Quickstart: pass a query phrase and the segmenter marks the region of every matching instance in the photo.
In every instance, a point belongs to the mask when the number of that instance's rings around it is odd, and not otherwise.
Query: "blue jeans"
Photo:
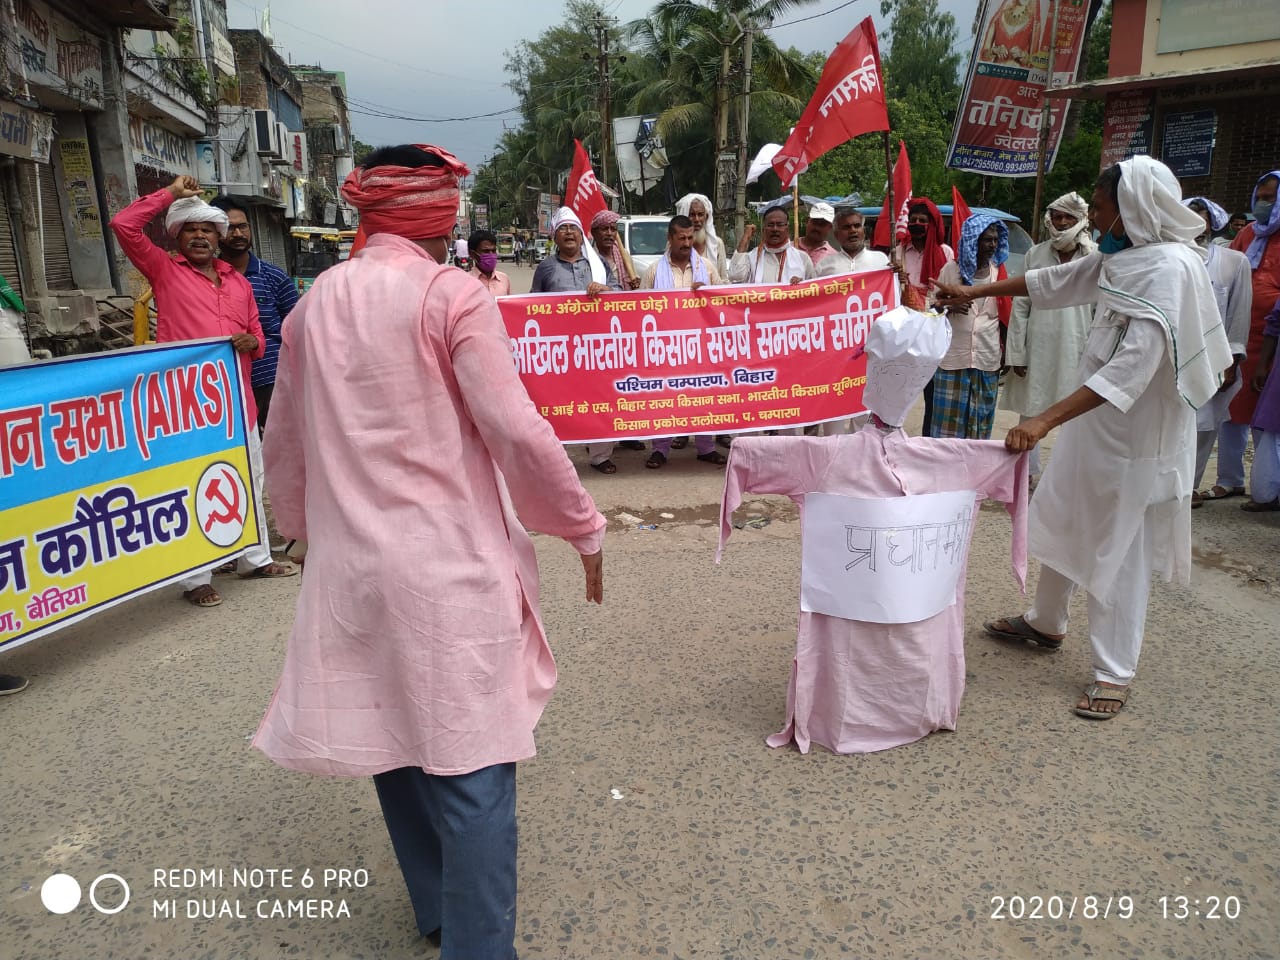
[[[419,930],[424,936],[440,929],[442,941],[441,960],[515,960],[517,828],[516,821],[516,763],[505,763],[457,776],[433,776],[418,768],[399,768],[373,777],[395,853],[407,885]]]

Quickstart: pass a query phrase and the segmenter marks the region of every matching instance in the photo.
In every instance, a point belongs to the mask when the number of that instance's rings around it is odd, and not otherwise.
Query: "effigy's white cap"
[[[905,307],[899,307],[885,314],[874,323],[869,332],[865,349],[868,359],[864,405],[887,425],[900,426],[938,368],[950,345],[952,334],[950,323],[944,314],[919,312]]]

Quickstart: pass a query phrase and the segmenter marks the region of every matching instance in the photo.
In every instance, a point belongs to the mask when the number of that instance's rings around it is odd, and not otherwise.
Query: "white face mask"
[[[1059,230],[1053,227],[1052,223],[1048,223],[1048,232],[1051,246],[1055,251],[1062,252],[1071,251],[1079,245],[1081,236],[1088,230],[1088,222],[1086,218],[1077,221],[1074,225],[1064,230]]]

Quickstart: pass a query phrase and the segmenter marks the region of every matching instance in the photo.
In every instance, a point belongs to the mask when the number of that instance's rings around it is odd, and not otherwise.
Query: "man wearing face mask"
[[[1097,303],[1080,366],[1078,390],[1008,432],[1004,443],[1013,451],[1029,451],[1054,427],[1063,425],[1053,457],[1030,505],[1029,550],[1043,564],[1034,603],[1026,613],[986,623],[986,630],[996,638],[1052,650],[1060,648],[1068,626],[1068,605],[1077,588],[1085,588],[1095,676],[1073,708],[1077,715],[1092,719],[1112,719],[1127,701],[1140,654],[1152,573],[1188,584],[1191,565],[1190,509],[1195,451],[1195,410],[1213,398],[1232,359],[1197,238],[1205,228],[1200,217],[1182,205],[1180,184],[1165,165],[1142,155],[1104,169],[1093,192],[1089,215],[1102,236],[1097,253],[981,288],[939,284],[937,303],[960,307],[980,295],[1029,296],[1034,307]]]
[[[814,278],[816,274],[812,259],[790,241],[788,216],[784,208],[777,206],[766,210],[762,219],[763,239],[752,254],[747,252],[756,231],[754,224],[748,224],[727,269],[729,282],[753,284],[799,283]]]
[[[1006,341],[1005,361],[1012,369],[1013,376],[1007,378],[1001,393],[1000,407],[1018,413],[1023,421],[1039,414],[1071,393],[1077,385],[1076,375],[1093,314],[1092,305],[1077,305],[1060,308],[1035,307],[1029,298],[1019,297],[1014,300]],[[1091,237],[1086,200],[1072,191],[1052,202],[1045,213],[1044,224],[1049,239],[1032,247],[1025,259],[1025,270],[1053,266],[1082,258],[1093,252],[1095,245]],[[1033,483],[1037,483],[1042,472],[1039,443],[1030,451],[1029,472]]]
[[[1219,482],[1204,494],[1198,491],[1220,427],[1229,419],[1229,406],[1243,386],[1239,376],[1239,367],[1245,358],[1252,299],[1250,268],[1246,257],[1240,253],[1210,242],[1214,230],[1221,229],[1227,220],[1227,212],[1219,205],[1206,197],[1198,196],[1184,200],[1186,206],[1202,217],[1206,228],[1196,241],[1206,253],[1210,280],[1233,357],[1233,364],[1225,371],[1222,385],[1212,399],[1197,410],[1197,445],[1192,508],[1200,508],[1206,499],[1221,499],[1242,492],[1229,486],[1230,468],[1223,469],[1223,460],[1219,461]]]
[[[604,519],[595,508],[550,426],[531,402],[511,362],[510,344],[496,303],[474,280],[444,265],[465,165],[439,146],[405,145],[374,150],[342,185],[342,196],[358,210],[367,242],[360,255],[319,275],[285,329],[266,463],[280,532],[308,542],[307,564],[280,678],[252,744],[281,768],[331,777],[372,777],[419,932],[440,945],[442,960],[514,960],[517,898],[516,763],[535,755],[534,730],[557,676],[539,612],[537,557],[525,528],[565,539],[582,558],[588,602],[601,602]]]
[[[468,239],[468,247],[472,254],[473,264],[470,274],[480,281],[494,298],[510,294],[510,278],[505,272],[497,270],[498,260],[496,234],[488,230],[475,230]]]
[[[1244,458],[1250,435],[1250,428],[1260,391],[1256,385],[1268,311],[1280,296],[1280,206],[1277,202],[1277,191],[1280,186],[1280,170],[1272,170],[1259,178],[1251,195],[1251,206],[1255,220],[1240,231],[1231,243],[1231,249],[1244,253],[1251,267],[1253,296],[1246,358],[1239,368],[1244,387],[1230,404],[1230,418],[1219,431],[1219,463],[1226,461],[1232,473],[1227,477],[1229,489],[1244,493]],[[1240,505],[1243,510],[1252,511],[1257,509],[1256,501],[1250,500]]]
[[[1225,230],[1219,235],[1214,237],[1211,242],[1228,247],[1232,241],[1249,222],[1249,215],[1243,212],[1238,212],[1230,215]]]

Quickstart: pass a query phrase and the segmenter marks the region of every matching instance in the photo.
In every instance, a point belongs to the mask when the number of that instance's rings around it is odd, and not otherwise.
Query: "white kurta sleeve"
[[[1087,380],[1084,385],[1121,411],[1126,412],[1145,391],[1162,363],[1167,362],[1167,344],[1164,331],[1156,321],[1142,318],[1131,318],[1110,360]]]
[[[727,277],[730,283],[751,283],[753,279],[753,262],[751,253],[734,252],[728,266]]]
[[[1235,356],[1245,356],[1251,325],[1251,316],[1253,292],[1251,270],[1247,257],[1240,256],[1231,258],[1235,266],[1228,283],[1227,310],[1225,320],[1225,331],[1231,352]]]
[[[1098,296],[1098,285],[1105,256],[1096,251],[1088,256],[1062,264],[1028,271],[1025,276],[1032,306],[1052,309],[1096,303]]]

